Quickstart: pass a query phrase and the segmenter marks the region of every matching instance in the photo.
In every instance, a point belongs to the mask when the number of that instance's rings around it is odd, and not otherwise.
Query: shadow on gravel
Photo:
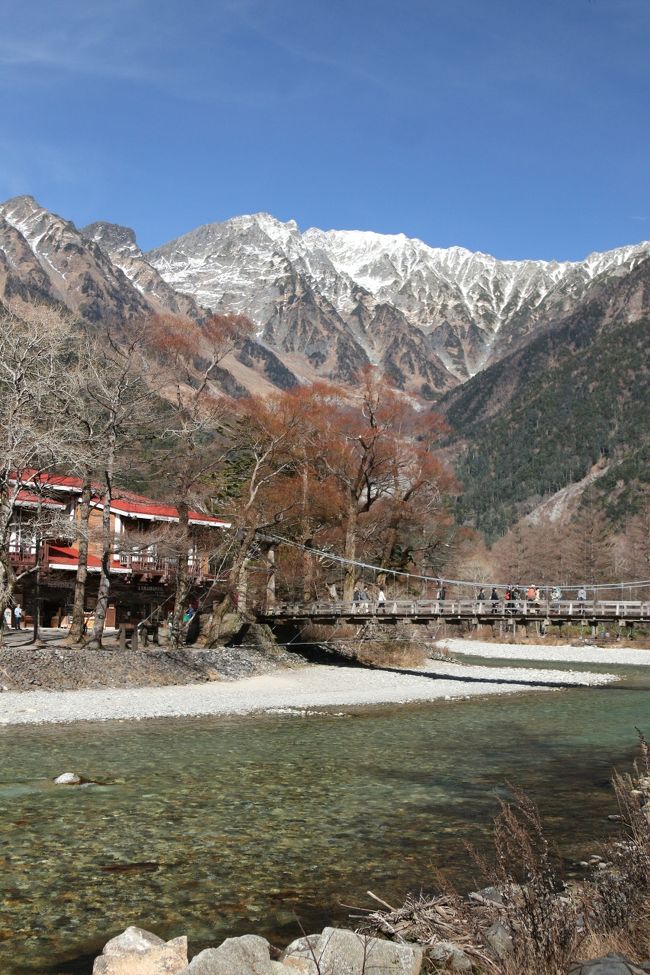
[[[429,671],[424,671],[385,667],[374,667],[377,669],[386,672],[436,680],[444,680],[472,684],[494,684],[533,687],[549,687],[567,689],[574,689],[584,686],[593,689],[604,685],[581,685],[565,681],[505,678],[501,677],[482,677],[466,675],[459,675],[441,674]]]

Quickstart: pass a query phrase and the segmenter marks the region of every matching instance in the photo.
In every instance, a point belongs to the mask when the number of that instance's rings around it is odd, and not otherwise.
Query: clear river
[[[132,923],[167,937],[187,933],[192,953],[231,935],[255,931],[280,945],[330,922],[345,924],[353,906],[371,906],[367,890],[396,905],[408,889],[433,888],[440,872],[464,891],[484,884],[464,846],[468,842],[485,851],[498,796],[507,796],[507,780],[519,784],[537,801],[569,869],[613,828],[606,816],[616,810],[608,782],[614,764],[626,770],[636,753],[635,725],[650,733],[650,668],[599,668],[620,673],[624,679],[615,685],[302,717],[293,715],[0,728],[0,972],[4,975],[87,975],[102,944]],[[71,769],[98,783],[82,787],[53,786],[52,778]]]

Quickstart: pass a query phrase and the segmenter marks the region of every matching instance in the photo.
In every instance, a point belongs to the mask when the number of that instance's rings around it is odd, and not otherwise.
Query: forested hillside
[[[454,433],[454,441],[464,447],[457,469],[465,490],[459,501],[459,517],[494,538],[548,495],[585,476],[595,463],[605,460],[610,469],[598,482],[597,490],[614,521],[621,515],[623,506],[633,512],[641,485],[650,483],[650,418],[648,406],[650,399],[650,260],[619,281],[596,286],[588,301],[566,319],[555,324],[523,348],[483,372],[444,398],[440,404]]]

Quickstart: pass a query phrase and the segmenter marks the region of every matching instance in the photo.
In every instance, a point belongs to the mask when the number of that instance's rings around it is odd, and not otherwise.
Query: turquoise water
[[[0,861],[3,899],[0,908],[0,972],[5,975],[24,973],[90,973],[93,957],[107,939],[134,922],[168,937],[187,932],[194,950],[233,934],[254,930],[281,944],[297,936],[297,916],[307,930],[331,921],[344,922],[350,912],[344,905],[367,905],[369,888],[389,902],[398,902],[408,888],[432,886],[440,869],[465,889],[481,883],[464,847],[466,841],[485,848],[490,821],[507,779],[524,787],[538,802],[567,862],[579,858],[612,828],[605,817],[615,809],[608,784],[612,765],[627,766],[635,753],[635,725],[650,730],[650,671],[618,667],[625,681],[608,687],[438,703],[337,716],[182,720],[0,730]],[[102,784],[79,788],[54,787],[50,779],[64,770],[75,770]]]

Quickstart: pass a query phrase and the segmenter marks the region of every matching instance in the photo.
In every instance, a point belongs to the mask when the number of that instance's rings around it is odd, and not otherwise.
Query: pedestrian
[[[577,599],[579,604],[579,612],[584,615],[587,596],[586,590],[583,585],[578,591],[577,595]]]
[[[18,603],[14,609],[13,615],[14,625],[14,630],[21,630],[21,622],[23,617],[23,613],[22,608]]]
[[[385,611],[386,597],[384,592],[381,587],[378,592],[377,599],[377,610],[383,612]]]
[[[495,615],[498,609],[499,599],[499,595],[496,587],[492,587],[491,597],[492,607],[492,611]]]
[[[526,592],[526,597],[527,601],[531,603],[535,601],[536,591],[535,585],[531,584],[528,588]]]
[[[11,607],[7,606],[4,611],[3,618],[6,629],[11,630],[12,624],[12,612]]]
[[[477,595],[477,601],[482,603],[485,599],[485,593],[483,587],[481,587]]]

